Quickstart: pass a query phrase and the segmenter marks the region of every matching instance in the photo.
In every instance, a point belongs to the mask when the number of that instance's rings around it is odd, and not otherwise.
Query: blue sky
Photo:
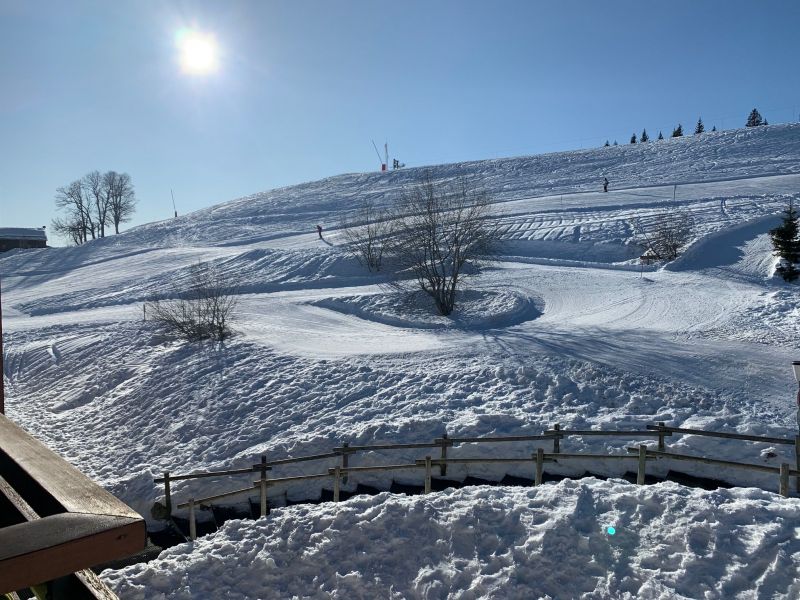
[[[134,224],[171,217],[171,187],[181,213],[259,191],[341,173],[380,168],[370,141],[389,142],[390,154],[411,166],[597,146],[608,139],[626,143],[633,132],[668,133],[679,121],[690,130],[701,114],[708,129],[741,127],[755,105],[771,123],[797,120],[800,107],[800,1],[782,1],[533,1],[273,2],[57,1],[0,0],[0,226],[41,226],[55,217],[54,190],[93,169],[126,171],[132,176],[140,203]],[[179,68],[174,35],[183,26],[214,34],[220,47],[219,70],[209,75],[187,75]]]

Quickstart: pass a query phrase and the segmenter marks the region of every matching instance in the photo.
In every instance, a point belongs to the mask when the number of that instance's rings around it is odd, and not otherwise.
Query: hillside
[[[7,415],[146,516],[163,491],[152,480],[161,473],[250,465],[258,455],[287,456],[326,452],[345,439],[354,444],[425,441],[444,432],[459,436],[536,434],[553,422],[569,428],[642,428],[650,422],[779,436],[797,435],[791,362],[800,356],[800,290],[772,278],[773,264],[767,234],[789,198],[800,199],[800,124],[730,131],[645,144],[336,177],[256,194],[74,248],[15,251],[1,255]],[[437,181],[464,176],[490,195],[504,241],[498,261],[475,282],[454,320],[437,319],[426,305],[404,306],[343,251],[338,222],[364,199],[387,204],[424,171]],[[191,344],[168,338],[142,316],[142,301],[183,288],[192,263],[211,260],[239,290],[238,335],[223,345]],[[280,550],[277,541],[295,528],[291,519],[275,524],[231,524],[206,543],[176,548],[160,559],[168,586],[142,567],[107,575],[119,590],[137,590],[141,597],[191,597],[179,591],[185,554],[194,570],[222,561],[216,543],[235,553],[241,539],[256,537],[252,547]],[[639,267],[631,221],[648,222],[678,207],[691,212],[696,224],[695,241],[683,257],[665,267]],[[758,537],[774,534],[767,522],[797,508],[797,500],[734,489],[723,503],[714,492],[696,492],[687,508],[709,523],[739,501],[759,504]],[[716,454],[772,466],[794,461],[792,448],[684,436],[674,440],[675,451]],[[645,493],[650,505],[687,492],[669,483],[646,493],[623,482],[585,484],[604,508]],[[717,556],[699,533],[679,547],[712,577],[711,562],[732,556],[746,563],[760,545],[743,549],[723,544]],[[781,555],[753,570],[754,575],[800,566],[800,543],[781,528]],[[775,488],[773,477],[705,467],[695,474],[725,479],[729,484]],[[569,441],[575,451],[621,450],[638,440],[583,438]],[[603,574],[587,575],[586,598],[634,592],[632,586],[598,583]],[[225,490],[225,481],[175,485],[177,498]],[[529,492],[535,507],[546,492],[498,489],[492,502],[515,505]],[[499,480],[507,471],[492,467],[454,467],[453,478],[473,476]],[[321,483],[282,489],[274,502],[319,496]],[[787,599],[797,592],[788,579],[764,575],[763,588]],[[401,514],[425,509],[422,501],[390,497],[380,500]],[[679,597],[674,578],[662,575],[648,597]],[[298,517],[297,529],[335,517],[336,507]],[[491,553],[477,548],[475,572],[491,579]],[[641,555],[649,540],[639,537],[613,553]],[[454,492],[465,505],[495,493],[476,490]],[[430,520],[408,525],[409,531],[452,518],[440,506]],[[386,490],[391,477],[372,475],[357,481]],[[552,467],[560,474],[582,475],[586,465]],[[733,575],[716,590],[747,590]],[[535,535],[525,542],[528,555],[548,541]],[[611,465],[597,475],[622,476],[619,466]],[[391,454],[397,460],[420,458],[411,451]],[[622,558],[608,559],[623,580]],[[659,532],[670,528],[669,515],[660,515]],[[609,193],[598,191],[604,175],[612,182]],[[362,539],[378,546],[383,543],[373,531]],[[593,545],[593,534],[579,529],[578,536]],[[325,226],[325,240],[316,238],[315,224]],[[589,561],[595,553],[586,551],[574,559]],[[655,568],[644,563],[634,579]],[[359,500],[370,515],[373,499]],[[336,564],[343,577],[351,564]]]

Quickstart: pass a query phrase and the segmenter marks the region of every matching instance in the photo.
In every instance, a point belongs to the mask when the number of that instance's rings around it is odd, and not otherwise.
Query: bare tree
[[[110,221],[114,224],[115,234],[119,234],[119,224],[129,221],[135,211],[137,200],[135,197],[134,188],[130,176],[126,173],[121,174],[114,171],[109,171],[103,175],[104,186],[108,195],[108,206]]]
[[[490,201],[488,195],[471,188],[465,180],[449,183],[435,182],[426,174],[417,185],[406,190],[401,199],[394,221],[394,233],[392,237],[391,252],[399,282],[408,272],[412,275],[417,287],[432,297],[439,313],[448,316],[454,309],[457,292],[467,277],[478,272],[484,258],[490,254],[498,237],[497,227],[489,218]]]
[[[347,243],[347,249],[358,261],[370,271],[380,271],[389,244],[392,231],[392,223],[389,211],[376,208],[372,200],[365,200],[353,215],[343,218],[340,223],[342,234]]]
[[[53,221],[56,229],[65,227],[69,230],[75,229],[79,230],[78,243],[83,243],[87,241],[90,234],[95,239],[95,226],[93,221],[90,200],[81,180],[76,180],[66,186],[57,188],[56,200],[56,207],[65,211],[66,215],[62,221]],[[70,232],[69,237],[74,240],[74,236]]]
[[[64,218],[58,217],[52,220],[51,229],[58,235],[65,238],[74,245],[79,245],[83,243],[85,232],[81,223],[72,216],[68,216]]]
[[[111,200],[110,191],[106,184],[106,177],[96,170],[84,176],[82,183],[89,202],[90,208],[97,231],[98,237],[105,237],[105,227],[108,221],[108,214]]]
[[[659,214],[648,224],[643,224],[641,219],[637,219],[632,222],[633,229],[639,244],[650,250],[661,260],[669,261],[678,257],[683,249],[693,239],[695,227],[694,219],[689,211],[684,209],[677,209],[672,211]]]
[[[188,289],[176,298],[169,300],[155,300],[145,303],[145,312],[150,318],[163,326],[168,330],[190,341],[196,341],[206,339],[223,340],[232,335],[231,323],[237,303],[234,291],[215,267],[206,263],[198,263],[190,268]]]

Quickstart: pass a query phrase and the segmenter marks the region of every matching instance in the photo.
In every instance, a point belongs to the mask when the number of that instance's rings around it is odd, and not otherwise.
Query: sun
[[[218,61],[219,49],[215,38],[212,34],[190,29],[180,29],[176,35],[176,44],[180,53],[179,59],[182,70],[187,74],[198,75],[204,75],[216,71],[219,65]]]

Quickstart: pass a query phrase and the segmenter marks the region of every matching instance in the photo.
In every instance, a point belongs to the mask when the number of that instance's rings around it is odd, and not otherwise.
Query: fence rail
[[[567,460],[603,461],[608,460],[637,460],[637,484],[644,484],[647,461],[669,459],[736,468],[779,475],[778,493],[789,496],[789,476],[795,476],[798,491],[800,491],[800,435],[794,439],[672,427],[660,423],[647,425],[645,430],[575,430],[561,429],[557,423],[541,434],[512,436],[448,437],[446,433],[430,442],[360,445],[351,445],[346,442],[326,453],[270,460],[262,454],[260,462],[246,468],[172,475],[169,471],[153,481],[164,484],[167,515],[172,514],[171,482],[259,473],[261,478],[246,487],[177,504],[178,509],[189,509],[190,538],[196,538],[195,508],[220,500],[257,492],[260,497],[261,517],[267,514],[267,490],[277,485],[319,479],[332,478],[334,501],[339,501],[341,484],[347,484],[349,474],[425,469],[424,488],[425,494],[431,491],[433,467],[438,467],[440,476],[444,476],[448,465],[491,464],[531,464],[534,468],[534,486],[542,483],[544,464]],[[795,470],[785,462],[778,467],[666,452],[665,438],[674,435],[698,435],[763,443],[795,445]],[[562,439],[573,436],[641,437],[657,438],[656,449],[643,444],[633,447],[626,447],[627,454],[569,453],[560,452]],[[447,457],[447,449],[464,444],[533,442],[552,441],[552,452],[546,452],[540,447],[529,457]],[[436,458],[429,455],[412,463],[354,466],[349,465],[350,456],[378,450],[402,450],[439,448],[440,456]],[[325,468],[325,472],[273,478],[267,474],[275,467],[297,463],[338,459],[340,464]]]

